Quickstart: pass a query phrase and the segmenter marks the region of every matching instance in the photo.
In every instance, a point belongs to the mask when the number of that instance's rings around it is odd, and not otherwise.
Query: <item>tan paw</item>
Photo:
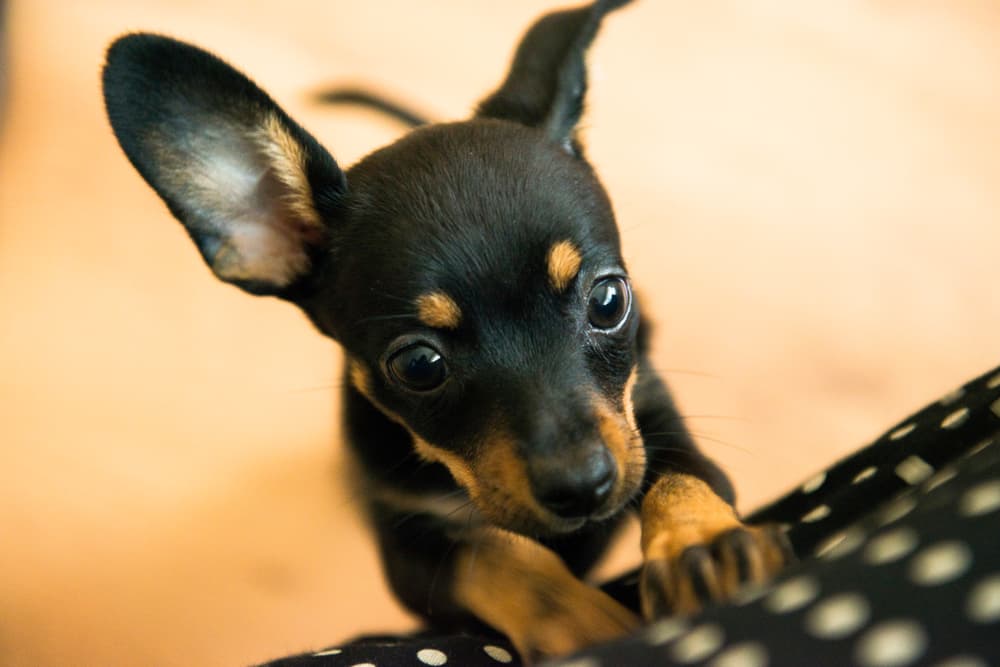
[[[602,591],[588,585],[573,575],[555,553],[534,541],[496,529],[482,532],[475,547],[469,546],[457,555],[453,588],[457,601],[480,619],[507,635],[527,662],[536,657],[554,657],[577,651],[595,643],[611,640],[628,634],[639,626],[640,618]]]
[[[550,596],[541,607],[534,600],[534,618],[520,618],[510,636],[512,642],[526,661],[538,658],[561,656],[581,650],[596,643],[608,641],[628,635],[639,627],[640,619],[633,613],[601,591],[581,584],[579,588]]]
[[[719,532],[709,543],[679,544],[671,538],[669,533],[654,541],[647,550],[640,581],[640,597],[644,616],[650,620],[667,615],[694,613],[710,603],[723,603],[732,599],[745,585],[764,583],[795,558],[783,531],[776,526],[751,527],[741,526]]]

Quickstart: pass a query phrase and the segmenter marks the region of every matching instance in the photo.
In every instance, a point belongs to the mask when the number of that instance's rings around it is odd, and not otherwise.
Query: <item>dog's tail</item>
[[[368,108],[386,115],[410,128],[414,128],[432,123],[427,117],[409,107],[386,96],[361,87],[349,86],[340,86],[324,90],[316,94],[314,98],[318,103],[338,105],[352,105]]]

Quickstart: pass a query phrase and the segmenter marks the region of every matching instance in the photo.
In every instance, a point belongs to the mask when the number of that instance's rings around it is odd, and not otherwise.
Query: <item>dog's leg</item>
[[[744,525],[733,508],[734,495],[730,484],[721,470],[699,452],[688,434],[664,386],[645,364],[635,394],[636,418],[644,437],[649,460],[649,474],[641,511],[643,565],[640,583],[640,593],[643,614],[648,619],[675,613],[692,613],[708,603],[727,601],[745,584],[765,581],[793,558],[783,532],[774,526],[752,527]]]
[[[475,541],[461,547],[455,562],[453,589],[456,599],[477,616],[505,633],[524,656],[565,654],[595,643],[623,636],[638,626],[638,617],[603,592],[585,584],[574,576],[556,554],[535,541],[498,529],[484,529],[476,537]]]
[[[573,575],[556,553],[535,541],[494,527],[467,525],[460,510],[448,519],[429,515],[414,516],[399,510],[389,513],[384,506],[379,512],[377,530],[388,580],[397,596],[412,610],[429,618],[439,627],[468,627],[470,616],[506,634],[525,659],[566,654],[594,643],[623,636],[638,626],[639,618],[603,592],[588,585]]]
[[[413,446],[405,429],[385,417],[358,390],[366,384],[356,378],[345,385],[345,427],[359,474],[353,476],[366,503],[378,542],[386,577],[398,600],[439,628],[470,629],[484,623],[506,634],[525,658],[564,654],[599,641],[621,636],[638,626],[638,617],[607,595],[574,576],[571,566],[583,572],[600,551],[583,534],[559,546],[574,563],[569,567],[554,551],[536,541],[488,525],[464,491],[455,484],[443,466],[430,465],[407,453]],[[612,535],[606,529],[593,536],[598,545]]]

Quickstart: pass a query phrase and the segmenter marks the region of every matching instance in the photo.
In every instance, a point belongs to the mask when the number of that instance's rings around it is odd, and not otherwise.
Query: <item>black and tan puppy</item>
[[[779,533],[743,526],[732,509],[733,491],[721,471],[699,453],[646,356],[648,335],[626,271],[611,203],[575,137],[586,86],[584,55],[606,12],[626,2],[619,0],[548,14],[523,37],[506,80],[467,121],[421,127],[344,171],[322,147],[246,77],[203,50],[160,36],[136,33],[117,40],[109,50],[102,80],[111,124],[128,158],[181,221],[216,276],[254,294],[279,296],[297,304],[322,332],[341,343],[346,357],[345,430],[390,584],[402,603],[437,625],[454,626],[478,619],[506,633],[525,654],[556,654],[626,633],[639,622],[633,613],[582,580],[630,509],[640,508],[643,552],[642,603],[646,617],[691,610],[732,595],[742,582],[766,578],[787,559]]]

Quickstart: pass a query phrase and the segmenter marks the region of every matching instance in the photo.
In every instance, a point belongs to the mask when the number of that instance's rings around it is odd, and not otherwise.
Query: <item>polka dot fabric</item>
[[[869,446],[811,478],[790,493],[747,518],[750,523],[773,522],[788,526],[788,537],[800,560],[768,587],[745,592],[736,603],[710,608],[691,618],[675,618],[654,623],[631,638],[591,648],[584,653],[547,664],[562,667],[596,667],[626,665],[703,665],[709,667],[757,667],[789,665],[884,667],[924,666],[965,667],[1000,665],[1000,367],[967,384],[895,426]],[[513,648],[501,638],[460,635],[371,638],[270,663],[275,666],[390,666],[522,664]],[[611,582],[605,589],[628,605],[637,604],[635,574]]]
[[[1000,428],[1000,369],[996,369],[951,392],[892,428],[872,444],[808,480],[795,490],[747,518],[752,523],[774,522],[790,526],[789,538],[800,558],[812,555],[816,548],[839,538],[844,528],[862,518],[876,506],[939,475],[951,475],[947,465],[987,442]]]
[[[432,633],[421,633],[417,635],[407,637],[383,636],[364,637],[336,646],[267,663],[267,667],[433,667],[445,666],[454,667],[477,666],[501,667],[505,665],[522,665],[515,651],[505,640],[497,638],[492,639],[467,635],[436,635]]]

